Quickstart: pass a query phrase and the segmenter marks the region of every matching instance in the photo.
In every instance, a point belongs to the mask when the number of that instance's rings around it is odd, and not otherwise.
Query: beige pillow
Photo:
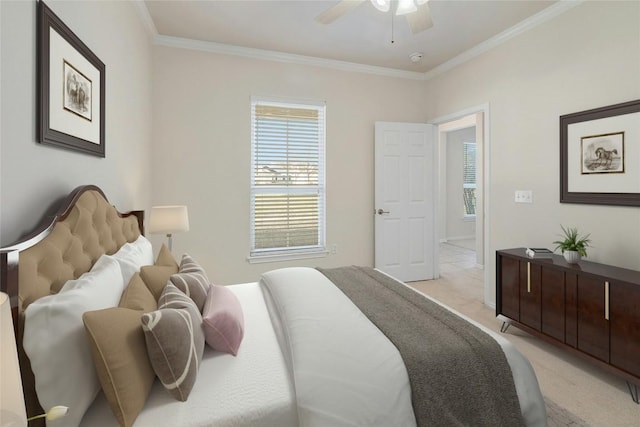
[[[177,269],[178,265],[173,256],[165,244],[163,244],[160,250],[157,258],[155,262],[155,266],[166,266],[173,267]]]
[[[147,287],[138,273],[135,273],[132,278],[129,284],[123,293],[120,300],[119,307],[123,307],[144,312],[149,312],[157,309],[157,304],[156,299],[149,289]]]
[[[139,324],[142,312],[120,307],[94,311],[84,312],[83,319],[94,361],[102,389],[116,418],[121,426],[132,426],[135,420],[143,408],[155,378],[155,374],[149,360],[143,331]]]
[[[159,300],[159,310],[144,314],[141,319],[150,362],[156,374],[165,388],[177,400],[186,401],[195,383],[205,344],[201,315],[193,301],[173,285],[168,283]]]
[[[160,297],[171,275],[178,273],[178,267],[164,266],[143,266],[140,271],[140,275],[147,287],[153,295],[157,302]]]

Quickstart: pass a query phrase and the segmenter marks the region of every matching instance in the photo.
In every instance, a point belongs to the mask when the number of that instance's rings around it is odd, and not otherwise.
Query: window
[[[325,196],[325,103],[286,103],[254,98],[252,104],[251,232],[251,249],[250,260],[262,257],[306,255],[325,251],[325,225],[324,218]]]
[[[477,186],[476,181],[476,142],[463,142],[463,189],[464,211],[465,217],[476,216],[476,190]]]

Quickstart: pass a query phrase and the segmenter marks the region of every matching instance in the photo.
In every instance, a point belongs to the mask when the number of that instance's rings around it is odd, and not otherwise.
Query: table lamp
[[[149,227],[149,232],[155,234],[166,234],[168,241],[168,247],[171,252],[172,249],[172,234],[176,232],[183,232],[189,230],[189,224],[187,208],[186,206],[155,206],[151,208]]]

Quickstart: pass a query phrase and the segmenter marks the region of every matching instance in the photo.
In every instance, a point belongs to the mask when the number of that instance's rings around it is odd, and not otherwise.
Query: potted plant
[[[565,259],[568,263],[576,263],[580,261],[582,256],[586,257],[587,255],[586,249],[589,245],[591,241],[589,238],[590,234],[579,236],[577,228],[567,227],[566,229],[561,225],[562,230],[564,234],[564,239],[552,242],[557,245],[555,249],[561,249],[562,252]]]

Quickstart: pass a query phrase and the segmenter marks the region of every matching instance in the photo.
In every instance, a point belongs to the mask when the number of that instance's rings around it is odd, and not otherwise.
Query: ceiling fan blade
[[[342,0],[330,8],[326,10],[315,18],[316,21],[323,24],[329,24],[339,18],[364,2],[366,0]]]
[[[406,15],[406,18],[409,25],[413,34],[416,34],[432,27],[433,23],[431,18],[431,14],[428,6],[425,2],[425,4],[419,5],[417,11]]]

